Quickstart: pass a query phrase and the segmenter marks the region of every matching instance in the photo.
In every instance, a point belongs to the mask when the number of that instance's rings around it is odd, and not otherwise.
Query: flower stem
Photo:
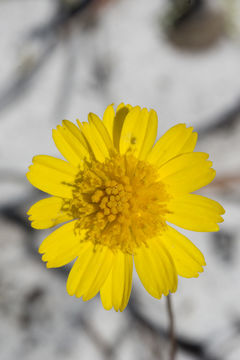
[[[170,347],[169,360],[173,360],[175,359],[176,351],[176,341],[175,337],[174,320],[174,316],[172,306],[171,296],[170,294],[166,297],[167,303],[167,309],[169,320],[169,331]]]

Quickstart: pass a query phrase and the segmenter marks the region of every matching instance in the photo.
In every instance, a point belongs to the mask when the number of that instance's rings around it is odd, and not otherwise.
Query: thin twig
[[[160,337],[164,339],[168,339],[168,332],[165,328],[158,324],[158,325],[153,322],[144,315],[142,313],[139,309],[137,305],[137,301],[132,293],[127,309],[129,313],[135,322],[140,325],[143,329],[149,331],[152,335],[156,337]],[[203,342],[200,342],[180,336],[176,337],[177,347],[183,351],[193,355],[195,357],[202,360],[220,360],[221,358],[215,355],[208,354],[207,344]]]
[[[33,39],[38,38],[43,39],[55,34],[62,28],[70,21],[76,17],[90,6],[93,3],[98,1],[96,0],[81,0],[83,1],[73,3],[75,4],[70,4],[63,6],[63,4],[58,3],[58,8],[53,18],[49,22],[35,28],[28,36],[28,38]]]
[[[14,73],[11,80],[9,80],[9,85],[5,86],[4,90],[0,90],[0,111],[4,110],[7,107],[13,103],[13,102],[22,97],[36,75],[37,75],[48,60],[51,55],[56,47],[57,43],[56,39],[51,39],[46,45],[42,52],[34,62],[31,66],[27,67],[24,71],[18,74],[18,70]]]
[[[59,36],[59,32],[68,22],[78,15],[96,0],[83,0],[67,10],[59,9],[59,10],[49,24],[44,24],[42,27],[35,29],[27,36],[27,40],[29,41],[34,39],[45,40],[42,46],[41,53],[37,55],[35,60],[19,74],[18,70],[12,75],[12,79],[9,79],[8,84],[0,90],[0,111],[1,111],[23,96],[26,90],[28,90],[30,84],[33,79],[40,71],[45,64],[49,59],[51,55],[54,51],[58,44]]]
[[[169,333],[170,345],[170,349],[169,360],[174,360],[175,358],[177,348],[176,347],[175,331],[174,326],[174,316],[173,312],[171,299],[171,295],[170,294],[166,297],[167,303],[167,308],[169,319]]]

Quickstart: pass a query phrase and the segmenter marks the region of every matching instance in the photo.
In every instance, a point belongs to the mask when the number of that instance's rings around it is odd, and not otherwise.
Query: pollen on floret
[[[92,202],[98,203],[103,196],[104,194],[105,193],[101,190],[97,190],[92,196]]]

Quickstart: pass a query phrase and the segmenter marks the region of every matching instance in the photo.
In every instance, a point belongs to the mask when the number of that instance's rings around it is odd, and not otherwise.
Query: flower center
[[[99,208],[97,215],[100,219],[106,216],[108,221],[113,222],[120,214],[119,221],[123,215],[121,214],[127,214],[129,210],[130,204],[129,206],[129,201],[132,196],[132,188],[129,184],[129,177],[123,177],[120,183],[114,180],[110,180],[106,181],[104,190],[96,190],[92,197],[92,202],[98,204]]]
[[[91,163],[85,162],[84,168],[78,174],[76,178],[73,193],[73,198],[70,205],[69,210],[75,218],[80,220],[77,223],[76,230],[86,230],[86,241],[91,241],[95,244],[101,244],[109,247],[114,251],[118,249],[126,253],[134,254],[139,246],[146,245],[149,239],[159,234],[165,225],[165,221],[164,216],[167,212],[166,203],[169,198],[162,183],[157,180],[158,176],[157,171],[152,165],[137,159],[132,155],[116,155],[102,163],[93,160]]]

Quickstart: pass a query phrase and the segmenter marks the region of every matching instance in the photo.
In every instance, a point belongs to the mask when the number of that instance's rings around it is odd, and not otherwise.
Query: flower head
[[[35,156],[27,174],[28,180],[36,187],[52,196],[42,200],[33,205],[28,212],[33,227],[37,229],[49,228],[61,223],[65,223],[46,238],[38,249],[48,267],[60,267],[76,259],[68,277],[67,292],[88,301],[100,291],[101,299],[105,309],[123,310],[128,302],[132,285],[133,259],[138,274],[144,287],[153,297],[157,298],[177,290],[178,275],[185,277],[197,277],[205,264],[203,255],[187,238],[169,225],[171,223],[188,230],[199,231],[219,231],[218,223],[223,221],[221,217],[225,210],[216,201],[191,193],[208,184],[213,180],[215,173],[206,153],[194,152],[198,134],[184,124],[179,124],[171,128],[156,142],[158,119],[155,111],[120,104],[115,112],[112,105],[108,106],[101,121],[97,115],[89,113],[89,122],[80,123],[77,119],[78,126],[66,120],[53,131],[53,139],[58,149],[67,161],[44,155]]]

